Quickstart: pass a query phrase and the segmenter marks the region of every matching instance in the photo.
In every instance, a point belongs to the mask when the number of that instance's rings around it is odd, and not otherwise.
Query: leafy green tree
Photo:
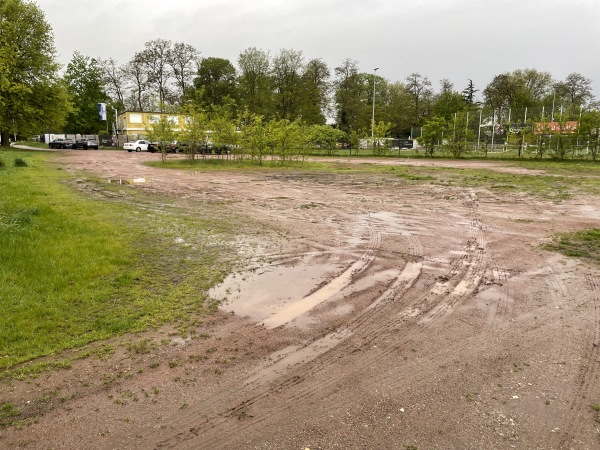
[[[251,159],[262,166],[264,160],[270,152],[272,141],[271,125],[264,121],[263,117],[246,111],[243,116],[241,129],[242,137],[242,144],[245,152],[249,154]]]
[[[240,133],[238,132],[234,117],[236,106],[234,101],[228,97],[225,97],[221,105],[213,105],[211,109],[210,118],[210,128],[212,132],[212,137],[214,145],[222,148],[227,148],[231,154],[237,157],[240,141]]]
[[[594,98],[592,91],[590,79],[578,73],[571,73],[566,78],[564,82],[557,83],[557,90],[567,93],[566,94],[568,101],[578,109],[584,106]]]
[[[381,156],[389,154],[389,146],[384,143],[385,138],[389,137],[392,128],[392,124],[388,122],[380,121],[375,124],[373,131],[375,142],[373,147],[374,155]]]
[[[194,104],[188,104],[182,109],[182,113],[185,115],[186,119],[183,125],[182,130],[179,134],[179,138],[183,141],[187,143],[188,147],[187,158],[193,161],[198,153],[206,143],[208,133],[211,127],[208,115],[204,109]]]
[[[388,98],[385,107],[385,119],[393,124],[392,135],[399,137],[410,135],[410,131],[412,126],[412,101],[410,92],[407,90],[405,85],[399,82],[388,83],[387,96]]]
[[[316,124],[322,125],[326,123],[326,116],[329,112],[330,71],[326,64],[320,59],[313,59],[306,64],[301,81],[300,116],[305,123],[309,125]]]
[[[424,117],[428,114],[429,104],[432,98],[433,92],[431,88],[431,81],[427,78],[417,73],[413,73],[406,78],[406,89],[411,95],[413,111],[412,124],[414,126],[420,126],[423,122]]]
[[[21,0],[1,0],[0,5],[0,132],[3,146],[9,146],[9,133],[34,134],[46,129],[57,129],[62,126],[70,107],[65,87],[57,74],[59,67],[55,60],[55,51],[51,27],[47,22],[44,14],[35,3]]]
[[[168,115],[164,114],[161,114],[158,120],[149,127],[146,130],[148,140],[152,142],[158,143],[161,150],[161,159],[163,163],[167,161],[167,153],[169,148],[169,144],[175,139],[176,135],[173,124]]]
[[[288,49],[281,49],[279,53],[272,59],[272,68],[271,73],[274,90],[274,98],[277,116],[282,119],[294,120],[300,116],[300,100],[304,91],[301,82],[302,73],[304,69],[304,64],[302,52]]]
[[[351,131],[347,134],[351,149],[356,149],[354,150],[358,151],[362,137],[366,135],[366,131],[364,130],[349,130]]]
[[[203,98],[206,105],[221,105],[226,97],[236,100],[238,97],[236,79],[236,69],[228,59],[209,57],[202,60],[199,67],[197,76],[194,80],[194,86],[197,90],[203,87],[204,91]]]
[[[314,125],[310,127],[310,134],[313,146],[326,150],[328,156],[332,156],[336,149],[338,143],[347,138],[347,134],[344,132],[338,129],[328,125]]]
[[[592,159],[596,161],[600,147],[600,111],[596,110],[586,111],[582,113],[579,130],[580,137],[586,141],[586,146],[591,155]]]
[[[252,114],[262,115],[264,117],[270,117],[274,116],[273,106],[272,85],[272,80],[270,76],[271,59],[268,53],[253,47],[243,51],[238,58],[238,64],[240,71],[238,82],[240,93],[240,106],[247,109]]]
[[[427,120],[427,121],[422,128],[422,134],[418,142],[424,146],[426,155],[433,156],[436,146],[441,143],[447,125],[445,119],[441,117],[434,117]]]
[[[467,112],[459,112],[455,114],[454,121],[452,125],[452,130],[448,129],[448,139],[449,147],[454,157],[457,158],[461,157],[468,149],[469,142],[473,140],[473,133],[467,126]]]
[[[348,132],[352,129],[371,128],[371,108],[372,82],[373,80],[372,75],[363,74],[358,72],[358,66],[356,61],[349,59],[345,59],[341,65],[335,68],[335,97],[337,124],[342,131]]]
[[[67,67],[64,77],[68,92],[74,108],[68,116],[65,131],[69,133],[94,134],[107,125],[99,120],[97,104],[108,102],[108,97],[104,89],[104,84],[102,78],[102,70],[95,59],[85,56],[78,52],[75,52]]]
[[[303,138],[306,134],[306,127],[301,123],[299,119],[292,121],[286,119],[282,119],[277,121],[272,121],[272,126],[271,130],[273,134],[273,144],[274,156],[278,157],[281,163],[290,162],[299,155],[299,150],[303,149]]]
[[[442,117],[448,121],[453,118],[455,113],[465,110],[467,106],[463,94],[458,92],[453,89],[453,85],[447,80],[442,80],[441,83],[442,88],[440,93],[433,99],[433,111],[435,116]]]

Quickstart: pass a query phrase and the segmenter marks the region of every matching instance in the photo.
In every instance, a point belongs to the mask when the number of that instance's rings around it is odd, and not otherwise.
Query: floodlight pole
[[[380,68],[374,68],[373,73],[373,88],[372,109],[372,132],[371,136],[372,140],[372,146],[374,149],[374,135],[375,115],[375,99],[376,71]]]

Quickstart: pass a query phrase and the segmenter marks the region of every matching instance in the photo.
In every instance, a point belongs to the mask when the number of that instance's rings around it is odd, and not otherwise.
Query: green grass
[[[561,234],[553,238],[553,241],[544,247],[548,250],[557,251],[567,256],[588,259],[600,265],[600,228],[583,230],[572,233]]]
[[[0,403],[0,426],[5,425],[10,423],[17,417],[21,414],[21,411],[12,404],[10,403]]]
[[[214,218],[208,210],[201,221],[187,213],[186,209],[126,186],[117,186],[90,180],[88,194],[76,190],[73,176],[47,163],[52,153],[1,150],[0,158],[11,161],[18,157],[27,162],[28,167],[6,167],[0,169],[0,284],[0,371],[16,364],[127,332],[143,330],[169,322],[181,322],[182,328],[196,314],[202,314],[215,305],[205,305],[205,292],[228,272],[231,252],[228,242],[232,227],[226,219]]]

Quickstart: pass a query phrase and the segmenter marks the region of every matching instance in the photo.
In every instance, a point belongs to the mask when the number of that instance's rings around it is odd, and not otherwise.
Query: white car
[[[123,148],[129,152],[131,152],[135,150],[137,152],[144,151],[148,151],[148,146],[151,142],[144,140],[138,140],[131,142],[127,142],[123,144]]]

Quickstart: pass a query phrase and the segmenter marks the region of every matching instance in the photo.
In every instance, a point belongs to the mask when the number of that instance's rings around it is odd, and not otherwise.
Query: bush
[[[14,166],[17,167],[28,167],[28,165],[26,161],[24,159],[17,157],[14,161]]]

